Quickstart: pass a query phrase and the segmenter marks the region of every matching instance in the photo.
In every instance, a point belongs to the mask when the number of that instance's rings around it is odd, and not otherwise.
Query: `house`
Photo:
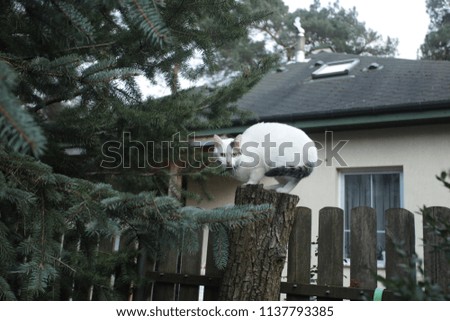
[[[345,210],[344,222],[345,257],[349,257],[349,213],[351,208],[364,204],[377,209],[379,266],[383,266],[384,232],[384,210],[388,208],[403,207],[416,214],[416,252],[422,256],[422,222],[419,210],[424,206],[450,206],[450,193],[435,177],[443,171],[450,170],[450,61],[437,61],[409,60],[322,52],[311,56],[308,61],[286,65],[267,75],[237,103],[240,108],[251,112],[255,116],[246,123],[214,131],[197,132],[195,136],[207,138],[214,134],[233,136],[243,132],[249,126],[257,122],[282,122],[302,129],[314,140],[319,151],[320,166],[316,167],[310,177],[303,179],[292,192],[300,196],[300,205],[311,208],[313,215],[313,242],[317,234],[318,211],[325,206],[336,206]],[[210,208],[233,203],[235,190],[239,183],[232,180],[217,177],[210,180],[207,185],[208,191],[216,198],[194,205]],[[191,184],[188,189],[200,192],[199,187]]]

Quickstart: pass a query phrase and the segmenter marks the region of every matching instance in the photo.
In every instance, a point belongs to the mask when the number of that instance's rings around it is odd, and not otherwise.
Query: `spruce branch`
[[[77,271],[77,270],[68,264],[64,262],[59,258],[58,258],[51,256],[49,257],[59,264],[70,270],[71,272],[76,273]]]
[[[142,74],[139,70],[130,68],[115,68],[115,69],[104,71],[98,72],[83,79],[83,82],[92,85],[96,83],[101,83],[110,84],[112,80],[121,79],[126,79],[126,78],[138,76]]]
[[[58,7],[67,19],[71,21],[74,27],[87,37],[91,42],[94,38],[94,28],[88,19],[78,10],[72,5],[63,1],[52,1],[52,3]]]
[[[228,234],[226,230],[221,226],[218,227],[213,235],[213,250],[214,248],[213,255],[215,264],[217,268],[222,270],[226,267],[228,262],[229,242]]]
[[[85,45],[81,46],[77,46],[63,49],[61,52],[76,51],[87,49],[91,49],[103,47],[108,47],[113,45],[116,44],[116,41],[111,41],[109,42],[101,43]]]
[[[2,222],[0,220],[0,268],[2,264],[3,264],[12,262],[14,257],[14,249],[10,239],[8,227]]]
[[[0,117],[0,138],[6,139],[9,146],[16,151],[26,153],[29,149],[37,157],[42,154],[45,140],[41,132],[28,114],[23,110],[15,112],[15,115],[11,114],[7,109],[6,105],[0,104],[0,113],[2,117]],[[38,139],[32,137],[35,133]]]
[[[212,66],[217,48],[236,36],[245,34],[250,15],[235,1],[194,1],[132,0],[79,2],[70,0],[34,1],[5,1],[5,10],[0,10],[1,21],[9,21],[1,31],[0,76],[0,208],[0,270],[0,298],[46,300],[127,299],[130,288],[142,282],[142,276],[136,275],[136,255],[141,250],[152,257],[165,246],[189,252],[198,251],[200,247],[199,231],[205,226],[220,231],[217,245],[219,262],[227,257],[226,234],[230,229],[264,218],[265,214],[251,208],[219,209],[209,211],[184,209],[178,200],[166,196],[169,174],[165,175],[163,167],[176,157],[156,154],[167,149],[162,142],[171,141],[174,133],[186,134],[200,122],[203,126],[217,127],[229,121],[237,110],[228,104],[256,81],[252,74],[244,73],[240,81],[226,90],[189,92],[180,89],[171,97],[142,101],[135,76],[143,71],[152,84],[159,84],[158,74],[168,77],[190,75],[192,80],[205,71],[207,67],[189,71],[189,62],[199,51],[206,65]],[[109,171],[99,168],[100,148],[105,141],[118,141],[126,130],[133,134],[133,141],[155,142],[154,160],[160,167],[150,165],[130,170],[119,168]],[[16,152],[21,144],[31,150],[29,144],[35,141],[38,147],[39,136],[30,129],[38,126],[29,110],[36,111],[46,107],[44,128],[49,142],[47,151],[41,161]],[[112,235],[122,235],[118,253],[110,253]],[[86,149],[82,155],[66,155],[63,150],[69,146]],[[93,182],[74,177],[86,177],[86,173],[99,174]],[[28,115],[30,123],[25,122],[23,115]],[[113,273],[116,281],[110,284]],[[132,245],[139,241],[139,249]],[[188,169],[180,175],[189,174]]]
[[[5,63],[0,61],[0,71],[3,75],[0,79],[0,141],[5,141],[9,147],[16,151],[24,153],[31,151],[36,157],[40,156],[43,152],[46,140],[40,128],[31,116],[26,110],[22,109],[12,92],[16,78],[15,74]]]
[[[152,1],[152,6],[148,0],[144,5],[140,0],[128,0],[127,3],[129,8],[130,18],[134,21],[153,43],[157,43],[161,46],[165,43],[170,42],[169,37],[169,32],[165,24],[162,19],[157,7],[158,4]]]
[[[10,301],[14,301],[17,300],[17,299],[9,284],[5,278],[1,276],[0,277],[0,300]]]

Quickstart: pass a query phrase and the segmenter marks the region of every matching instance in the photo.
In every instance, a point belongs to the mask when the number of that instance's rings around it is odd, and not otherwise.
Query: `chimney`
[[[296,17],[295,19],[294,26],[297,28],[298,32],[298,39],[295,47],[295,56],[296,62],[305,62],[305,31],[302,27],[301,24],[300,17]]]

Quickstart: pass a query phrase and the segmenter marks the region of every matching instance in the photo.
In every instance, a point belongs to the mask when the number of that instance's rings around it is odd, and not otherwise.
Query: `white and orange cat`
[[[310,175],[318,160],[317,149],[313,141],[300,129],[282,123],[259,123],[250,127],[241,134],[234,138],[222,138],[214,134],[214,153],[217,160],[225,167],[231,170],[234,177],[246,184],[258,184],[266,176],[275,178],[279,184],[267,187],[281,193],[289,193],[298,183],[302,179]]]

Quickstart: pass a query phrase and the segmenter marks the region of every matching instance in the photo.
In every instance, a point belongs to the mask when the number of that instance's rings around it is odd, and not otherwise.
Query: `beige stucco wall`
[[[342,166],[333,161],[332,166],[328,166],[324,163],[315,169],[311,176],[303,180],[292,192],[300,196],[300,205],[311,208],[313,215],[313,226],[312,241],[316,240],[318,221],[318,212],[322,207],[329,206],[342,207],[341,200],[341,178],[340,174],[343,170],[359,168],[375,168],[382,167],[399,169],[403,170],[403,207],[415,214],[416,228],[416,251],[422,257],[422,225],[421,218],[418,212],[423,205],[432,206],[445,206],[450,207],[450,192],[434,177],[443,171],[450,169],[450,124],[445,124],[419,126],[345,131],[333,131],[334,146],[341,140],[348,141],[339,153],[348,166]],[[208,191],[216,198],[212,201],[205,201],[199,204],[189,204],[207,208],[211,208],[233,203],[235,189],[238,184],[231,179],[215,178],[210,180],[207,186]],[[325,133],[316,133],[310,135],[313,140],[319,143],[318,146],[325,146]],[[321,160],[325,159],[325,148],[318,152]],[[197,186],[189,185],[190,191],[200,191]]]
[[[397,128],[362,130],[347,132],[333,132],[334,143],[340,140],[348,140],[347,144],[341,150],[341,155],[349,167],[339,165],[334,162],[333,166],[322,165],[316,169],[312,176],[302,181],[293,192],[300,194],[303,200],[303,205],[317,210],[324,202],[340,207],[340,197],[339,174],[341,170],[363,167],[390,167],[403,169],[404,197],[404,207],[411,211],[416,211],[423,205],[433,205],[450,206],[450,194],[434,176],[450,168],[450,125],[433,125],[429,126],[401,127]],[[323,134],[310,135],[314,140],[324,144]],[[322,160],[325,156],[323,149],[319,154]]]

